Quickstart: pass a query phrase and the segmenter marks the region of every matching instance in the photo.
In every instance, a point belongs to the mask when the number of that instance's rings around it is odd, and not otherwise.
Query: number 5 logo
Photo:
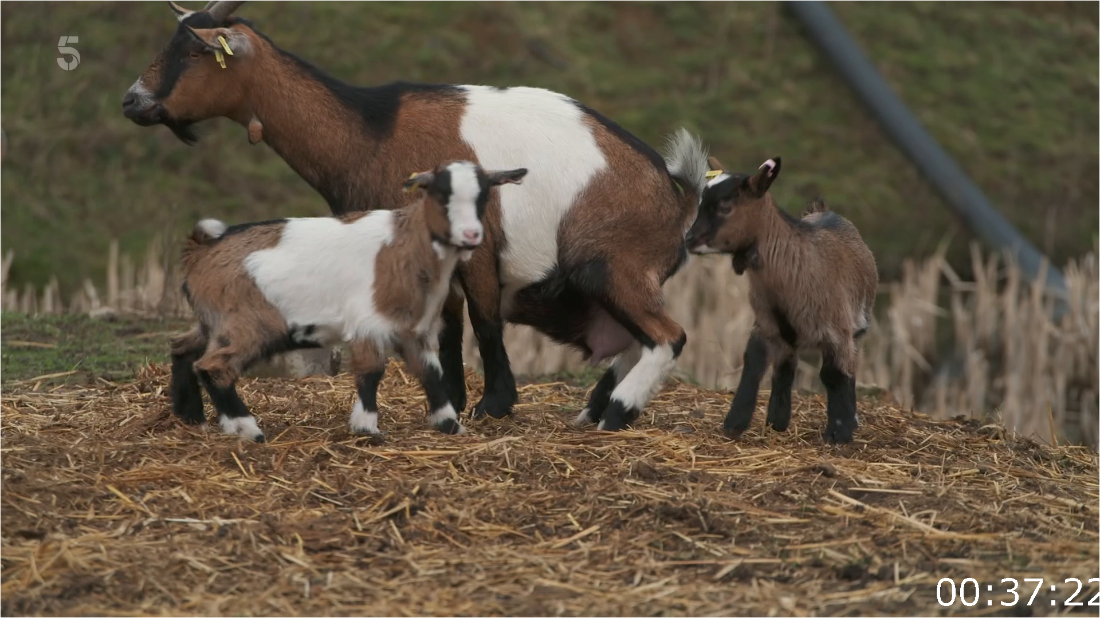
[[[64,70],[69,71],[74,69],[79,65],[81,57],[78,50],[70,46],[79,43],[79,36],[61,36],[58,45],[58,49],[61,54],[70,56],[73,58],[67,61],[64,57],[60,57],[56,58],[58,66]]]

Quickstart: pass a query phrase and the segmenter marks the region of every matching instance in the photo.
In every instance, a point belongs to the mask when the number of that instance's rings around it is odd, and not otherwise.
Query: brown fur
[[[375,307],[394,322],[405,326],[406,332],[397,333],[403,339],[412,336],[411,330],[423,314],[437,310],[426,306],[431,291],[441,285],[449,287],[449,280],[441,281],[441,263],[432,246],[432,233],[441,238],[449,236],[449,222],[443,207],[424,199],[394,213],[394,241],[380,250],[375,267]]]
[[[750,189],[733,204],[708,243],[713,249],[731,253],[750,251],[754,253],[754,267],[748,270],[751,288],[751,302],[760,334],[768,340],[773,352],[781,361],[795,351],[783,342],[776,314],[784,315],[797,334],[799,346],[828,346],[835,349],[838,365],[847,375],[854,375],[859,360],[854,335],[871,317],[878,281],[874,257],[852,224],[835,213],[828,213],[823,200],[814,200],[801,221],[782,216],[766,186],[762,195],[754,196],[754,188],[770,183],[762,171],[747,180]],[[826,216],[831,218],[829,225],[821,225]]]
[[[562,223],[559,239],[562,264],[567,268],[576,267],[592,260],[605,260],[611,279],[603,301],[612,303],[658,345],[676,342],[685,332],[664,310],[661,286],[674,271],[682,259],[683,242],[680,234],[655,234],[654,230],[664,230],[670,227],[685,230],[694,218],[698,195],[693,189],[687,189],[681,194],[670,184],[667,176],[657,172],[642,155],[625,146],[602,125],[590,119],[589,124],[608,163],[608,169],[595,178]],[[632,178],[632,184],[616,182],[614,178]]]

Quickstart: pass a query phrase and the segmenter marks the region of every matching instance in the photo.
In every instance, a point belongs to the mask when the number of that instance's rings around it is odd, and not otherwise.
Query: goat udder
[[[622,352],[634,341],[634,337],[626,328],[600,307],[594,313],[585,333],[585,343],[592,353],[589,362],[593,367],[604,359],[616,356]]]

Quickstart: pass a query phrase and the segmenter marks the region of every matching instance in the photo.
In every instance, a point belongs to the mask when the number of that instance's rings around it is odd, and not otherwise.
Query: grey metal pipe
[[[971,230],[993,247],[1008,250],[1014,254],[1022,270],[1033,280],[1038,277],[1044,256],[999,213],[967,175],[927,132],[883,79],[831,10],[821,1],[786,1],[786,5],[805,28],[813,41],[826,55],[897,145],[916,166]],[[1057,299],[1064,299],[1066,287],[1062,273],[1047,260],[1046,285]],[[1055,304],[1055,319],[1059,318],[1066,308],[1063,301]]]

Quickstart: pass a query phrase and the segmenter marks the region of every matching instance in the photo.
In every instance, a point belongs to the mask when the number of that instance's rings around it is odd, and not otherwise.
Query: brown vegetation
[[[609,433],[571,428],[570,421],[584,401],[584,390],[559,383],[522,385],[517,419],[473,424],[467,437],[441,436],[423,427],[423,394],[396,362],[379,391],[391,433],[383,445],[350,436],[344,418],[356,395],[351,376],[241,382],[242,395],[271,430],[270,444],[257,445],[183,426],[168,413],[167,368],[152,366],[127,385],[108,384],[6,392],[0,417],[4,446],[1,504],[3,614],[281,615],[445,615],[864,614],[927,615],[944,611],[936,602],[936,582],[943,577],[982,581],[982,600],[1011,601],[1009,594],[985,592],[984,583],[1019,578],[1022,609],[1032,590],[1024,576],[1058,582],[1060,592],[1052,598],[1044,587],[1030,607],[1042,613],[1067,595],[1062,579],[1094,577],[1097,563],[1097,457],[1089,448],[1044,446],[972,420],[938,422],[870,399],[862,401],[864,423],[853,444],[838,448],[822,446],[823,399],[795,396],[791,431],[762,433],[760,420],[736,443],[718,433],[729,396],[674,382],[653,400],[643,431]],[[472,370],[467,378],[472,394],[482,389]],[[1097,592],[1089,583],[1080,601]]]

